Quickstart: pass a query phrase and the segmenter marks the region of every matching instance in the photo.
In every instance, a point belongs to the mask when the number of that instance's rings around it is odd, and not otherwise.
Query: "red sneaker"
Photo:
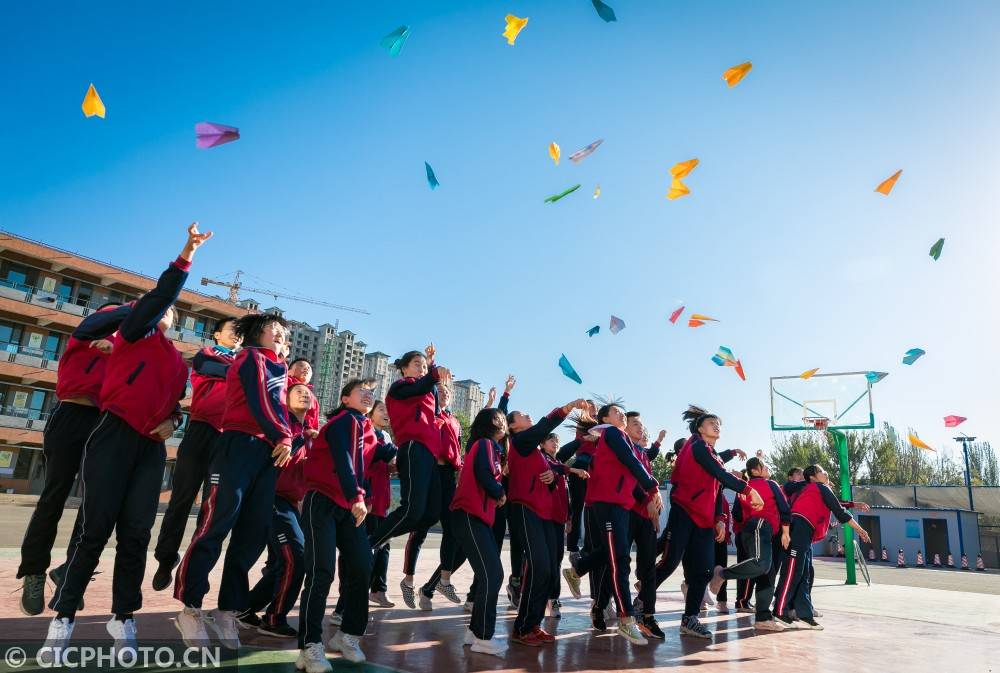
[[[520,644],[533,647],[541,647],[546,641],[542,640],[537,633],[538,629],[537,629],[530,632],[522,634],[513,634],[511,637],[511,641]]]
[[[540,627],[536,627],[532,632],[538,639],[546,643],[552,643],[556,640],[555,636],[549,633]]]

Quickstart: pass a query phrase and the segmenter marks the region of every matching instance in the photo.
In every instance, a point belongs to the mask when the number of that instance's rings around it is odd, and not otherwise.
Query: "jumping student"
[[[523,645],[534,646],[554,642],[555,638],[540,627],[550,595],[553,572],[558,572],[555,562],[556,553],[554,536],[551,524],[552,497],[548,487],[555,478],[550,465],[539,445],[566,417],[572,410],[585,408],[586,400],[578,399],[554,410],[536,424],[529,415],[519,411],[508,413],[507,420],[510,436],[507,460],[509,477],[508,495],[510,502],[509,522],[514,535],[518,537],[524,554],[519,605],[511,636],[512,641]]]
[[[561,618],[561,576],[560,571],[563,559],[566,552],[565,537],[569,519],[569,499],[567,481],[567,476],[573,476],[582,480],[589,478],[589,473],[580,469],[568,467],[557,458],[560,446],[559,436],[551,432],[542,442],[541,447],[553,476],[550,482],[543,472],[541,482],[549,486],[552,500],[549,522],[556,545],[554,549],[551,585],[548,604],[550,617]]]
[[[352,379],[341,390],[340,405],[332,412],[308,454],[305,469],[307,491],[302,505],[302,524],[305,535],[305,562],[306,576],[300,603],[299,656],[295,668],[311,673],[322,673],[333,670],[326,658],[322,638],[324,613],[339,550],[341,556],[342,602],[343,618],[338,631],[329,641],[330,647],[341,652],[350,662],[361,663],[367,659],[359,644],[368,623],[368,588],[371,580],[372,554],[363,526],[367,511],[364,485],[366,465],[373,459],[378,441],[368,415],[374,402],[370,381]]]
[[[572,555],[580,553],[583,534],[583,515],[586,485],[587,481],[570,474],[568,487],[570,504],[570,524],[566,539],[567,552]],[[587,400],[587,408],[581,412],[591,419],[596,416],[597,408],[593,400]],[[589,443],[585,444],[579,444],[576,453],[582,448],[588,457],[595,444]],[[586,470],[587,465],[584,461],[579,467]],[[576,439],[583,440],[578,431]],[[566,462],[570,457],[566,456],[561,462]]]
[[[83,497],[79,517],[80,525],[69,546],[64,580],[49,605],[57,614],[50,624],[45,645],[50,653],[69,644],[79,603],[113,529],[118,534],[113,580],[112,617],[106,628],[115,640],[115,654],[122,661],[124,651],[136,655],[136,631],[133,614],[142,604],[141,588],[151,530],[155,518],[166,456],[165,441],[181,423],[179,401],[185,394],[188,372],[184,359],[164,332],[174,324],[175,312],[172,307],[182,289],[196,250],[213,234],[200,234],[195,222],[188,227],[187,241],[177,259],[162,273],[155,288],[141,297],[121,323],[112,353],[109,357],[100,395],[102,413],[85,446],[81,465]],[[115,329],[110,325],[107,332],[96,337],[108,337]]]
[[[313,368],[307,359],[300,357],[292,360],[288,367],[288,382],[289,388],[294,384],[305,384],[312,393],[311,380],[313,376]],[[306,432],[310,438],[314,438],[318,435],[320,411],[318,399],[313,393],[311,406],[306,414],[305,423]]]
[[[733,541],[733,531],[731,507],[720,489],[718,500],[713,553],[714,561],[714,567],[721,568],[728,565],[728,547]],[[724,578],[717,586],[710,582],[709,593],[715,594],[716,610],[719,614],[726,614],[730,612],[728,604],[728,592],[727,583]]]
[[[22,542],[17,578],[24,578],[20,606],[23,613],[29,616],[39,615],[44,609],[45,574],[51,562],[51,551],[66,501],[80,468],[84,446],[100,415],[100,393],[109,357],[113,349],[113,333],[132,309],[109,302],[83,320],[70,337],[65,349],[58,362],[56,393],[58,403],[50,415],[43,434],[43,454],[45,458],[45,482]],[[61,583],[66,569],[61,566],[51,571],[50,576],[58,587]],[[96,335],[108,335],[110,339],[100,338]]]
[[[609,592],[598,591],[598,600],[590,612],[594,628],[599,632],[606,629],[604,614],[608,594],[613,594],[619,617],[618,634],[635,644],[648,644],[647,640],[637,626],[629,586],[631,540],[629,535],[630,515],[637,488],[647,495],[649,513],[658,515],[662,502],[657,483],[638,458],[636,448],[625,432],[626,424],[625,412],[619,405],[607,404],[598,409],[596,421],[603,426],[595,449],[587,487],[586,505],[591,509],[592,523],[600,533],[594,536],[592,552],[570,562],[564,573],[574,597],[580,597],[580,578],[584,573],[608,572]]]
[[[737,565],[746,561],[749,557],[743,542],[743,532],[746,522],[746,518],[743,514],[740,498],[736,496],[731,512],[732,518],[732,527],[736,552]],[[740,577],[737,581],[737,591],[734,606],[735,612],[751,614],[755,612],[750,600],[754,591],[755,579],[747,579]],[[739,472],[739,478],[749,482],[752,477],[745,468]],[[772,566],[780,567],[780,554],[772,559]]]
[[[657,565],[657,587],[683,562],[686,587],[685,607],[680,626],[680,634],[711,639],[713,634],[697,619],[713,569],[716,511],[720,486],[749,497],[752,510],[763,507],[763,500],[750,485],[726,471],[722,465],[736,455],[745,458],[745,453],[738,449],[716,453],[714,446],[721,434],[721,420],[715,415],[690,405],[682,416],[687,423],[691,435],[677,456],[672,474],[671,506],[667,524],[667,532],[662,541],[663,555]]]
[[[286,406],[287,369],[276,353],[283,348],[287,333],[284,319],[274,314],[251,314],[236,320],[235,333],[243,339],[243,348],[227,372],[225,409],[222,428],[209,474],[209,488],[204,500],[196,531],[176,572],[174,597],[185,605],[174,621],[188,647],[202,647],[209,641],[206,625],[212,628],[225,648],[236,649],[240,646],[236,617],[249,607],[249,572],[265,548],[273,509],[278,470],[290,460],[293,439]],[[202,613],[202,601],[209,588],[208,575],[217,562],[227,535],[229,539],[216,608],[206,615]]]
[[[776,482],[770,480],[770,467],[758,457],[752,457],[747,461],[746,470],[750,478],[749,485],[763,498],[764,507],[755,511],[745,504],[745,496],[739,496],[733,508],[734,514],[738,511],[744,523],[736,545],[743,550],[744,559],[729,567],[716,566],[709,590],[716,594],[725,579],[745,580],[748,588],[737,599],[737,606],[748,603],[751,589],[756,589],[756,613],[754,626],[757,630],[780,631],[784,628],[773,619],[770,608],[774,592],[774,580],[783,555],[783,550],[788,548],[790,536],[791,511],[783,492]]]
[[[785,626],[791,626],[794,620],[787,614],[790,602],[794,600],[795,616],[809,629],[822,630],[822,626],[815,621],[809,591],[803,584],[808,564],[806,560],[808,550],[814,542],[823,540],[829,528],[831,512],[840,524],[851,526],[863,542],[871,542],[868,533],[847,511],[828,485],[829,476],[820,465],[811,465],[802,470],[805,484],[791,505],[790,543],[788,547],[788,555],[782,567],[775,603],[774,616]],[[856,504],[863,511],[870,509],[863,503]],[[852,507],[856,503],[846,503]]]
[[[366,473],[369,485],[366,504],[369,511],[365,521],[366,531],[369,535],[385,520],[391,500],[390,468],[397,455],[398,450],[386,434],[390,424],[385,403],[381,400],[376,400],[369,414],[380,448],[384,448],[386,459],[373,461]],[[380,607],[392,608],[396,605],[386,597],[387,585],[387,574],[391,543],[387,542],[373,550],[373,564],[369,598],[370,602]]]
[[[493,528],[496,507],[504,505],[506,497],[501,484],[501,449],[498,442],[507,432],[507,424],[503,413],[497,409],[487,408],[478,413],[471,426],[468,446],[455,495],[450,508],[454,516],[454,531],[461,547],[466,550],[475,576],[472,615],[463,641],[475,652],[500,656],[505,650],[504,644],[494,639],[498,596],[503,580],[503,570]]]
[[[288,624],[287,616],[300,592],[303,578],[304,535],[301,526],[298,507],[305,494],[304,463],[312,439],[307,433],[307,415],[314,405],[315,396],[305,383],[290,384],[287,393],[288,422],[293,436],[290,461],[281,468],[278,475],[268,542],[268,558],[261,578],[250,591],[249,608],[236,619],[245,626],[254,626],[261,635],[286,638],[295,638],[298,632]],[[263,619],[258,618],[256,612],[266,609]]]
[[[391,512],[369,538],[372,549],[380,547],[393,537],[431,526],[440,519],[441,491],[440,473],[436,466],[443,457],[441,452],[440,429],[435,420],[439,410],[436,385],[439,381],[450,382],[451,374],[448,369],[435,365],[433,359],[435,350],[432,343],[423,352],[409,351],[393,363],[403,376],[391,385],[386,400],[393,436],[398,445],[397,468],[400,480],[401,500],[400,506]],[[404,579],[400,584],[405,604],[415,608],[415,594],[413,584]]]
[[[188,425],[178,450],[170,499],[162,520],[154,555],[159,564],[152,580],[152,589],[162,591],[171,584],[173,571],[180,559],[178,551],[196,495],[203,490],[215,445],[221,432],[226,396],[226,375],[241,341],[234,332],[235,318],[228,317],[218,320],[213,331],[214,346],[202,348],[193,358],[191,374],[192,398]]]
[[[436,468],[440,485],[440,519],[442,530],[442,537],[440,545],[440,567],[453,565],[459,550],[451,525],[450,505],[455,491],[456,471],[461,469],[461,425],[448,408],[452,395],[451,385],[444,383],[438,383],[439,410],[436,420],[440,435],[439,444],[440,448]],[[429,527],[423,527],[409,534],[404,552],[404,582],[412,585],[417,559],[423,542],[429,531]],[[462,602],[450,580],[450,574],[434,585],[430,581],[421,588],[419,594],[419,608],[428,611],[432,609],[432,598],[436,588],[452,603]]]
[[[638,487],[634,493],[635,499],[630,512],[630,537],[636,548],[636,576],[639,589],[638,595],[633,604],[636,613],[638,630],[647,638],[666,639],[655,618],[657,536],[659,525],[659,513],[650,511],[648,494]],[[639,412],[631,411],[626,414],[627,422],[626,433],[636,447],[636,456],[648,473],[652,474],[652,463],[659,454],[661,444],[667,431],[661,430],[656,441],[648,447],[648,436]]]

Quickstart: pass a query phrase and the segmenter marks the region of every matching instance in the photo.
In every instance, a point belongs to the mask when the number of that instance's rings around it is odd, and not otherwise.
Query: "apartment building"
[[[57,401],[54,394],[58,361],[72,332],[82,320],[99,306],[109,301],[126,302],[155,287],[156,279],[5,232],[0,232],[0,492],[39,493],[44,482],[44,462],[41,450],[43,432],[49,415]],[[215,297],[184,290],[176,304],[177,322],[167,334],[188,360],[203,346],[212,344],[212,326],[221,317],[239,317],[247,311]],[[168,498],[177,448],[186,426],[186,422],[167,443],[168,459],[162,486],[161,500]],[[181,403],[186,412],[189,399]]]
[[[479,383],[470,379],[452,381],[452,397],[450,408],[453,414],[463,414],[471,422],[483,407],[485,400]]]

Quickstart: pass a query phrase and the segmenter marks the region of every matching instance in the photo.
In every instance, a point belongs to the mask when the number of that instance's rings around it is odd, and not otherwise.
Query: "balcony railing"
[[[0,427],[35,430],[40,431],[44,430],[49,414],[48,412],[41,412],[40,410],[24,407],[8,406],[4,406],[0,408]]]
[[[58,358],[60,354],[56,354],[38,349],[7,343],[9,344],[0,344],[0,358],[4,358],[4,361],[19,364],[26,366],[56,371],[58,366]]]

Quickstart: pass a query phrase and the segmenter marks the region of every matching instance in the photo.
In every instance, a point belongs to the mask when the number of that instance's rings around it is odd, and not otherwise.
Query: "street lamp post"
[[[969,504],[970,510],[975,511],[972,486],[971,481],[971,473],[968,449],[968,443],[976,441],[976,437],[971,437],[961,432],[962,436],[953,438],[956,442],[962,442],[965,467],[965,479],[968,492]]]

